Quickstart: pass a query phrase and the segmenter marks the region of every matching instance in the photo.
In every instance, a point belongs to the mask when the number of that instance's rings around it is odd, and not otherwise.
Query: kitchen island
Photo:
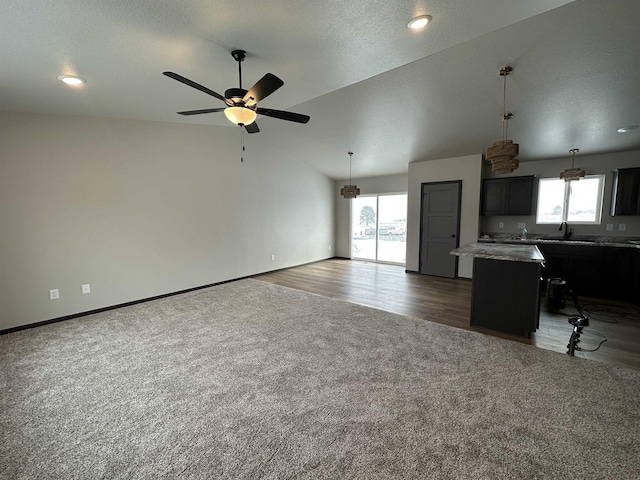
[[[470,325],[530,338],[531,333],[536,331],[539,325],[540,291],[540,280],[541,268],[544,258],[535,245],[492,244],[488,243],[471,243],[451,251],[452,255],[473,257],[472,300]]]

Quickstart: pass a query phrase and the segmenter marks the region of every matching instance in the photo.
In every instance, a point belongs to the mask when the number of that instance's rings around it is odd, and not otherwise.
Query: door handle
[[[457,235],[453,234],[452,233],[451,238],[455,238],[456,236]]]

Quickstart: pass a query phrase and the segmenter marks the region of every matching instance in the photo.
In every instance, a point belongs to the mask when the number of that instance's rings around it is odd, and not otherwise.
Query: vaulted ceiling
[[[138,0],[134,1],[40,0],[2,0],[0,7],[0,111],[89,116],[200,124],[227,129],[234,142],[240,133],[221,113],[184,117],[176,111],[224,106],[219,100],[163,76],[162,71],[173,71],[221,93],[238,83],[237,65],[229,53],[236,48],[248,51],[242,69],[245,89],[269,71],[284,80],[285,85],[259,104],[263,107],[290,110],[312,116],[306,125],[258,116],[261,133],[246,136],[247,151],[257,152],[267,144],[335,179],[348,176],[348,150],[353,151],[353,176],[373,176],[407,172],[409,162],[480,153],[501,136],[502,79],[497,72],[505,63],[515,67],[507,82],[507,110],[515,115],[509,126],[509,137],[520,144],[520,161],[569,157],[569,148],[580,148],[580,155],[640,149],[640,129],[620,135],[617,128],[640,123],[640,68],[637,61],[637,27],[640,23],[640,3],[636,0],[455,0],[408,1],[328,0],[322,2],[239,0]],[[434,20],[422,31],[410,31],[406,25],[410,18],[425,13]],[[81,88],[70,88],[55,79],[59,74],[76,74],[88,80]]]

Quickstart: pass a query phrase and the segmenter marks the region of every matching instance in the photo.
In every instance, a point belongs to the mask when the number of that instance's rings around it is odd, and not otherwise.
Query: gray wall
[[[407,233],[407,257],[406,270],[419,271],[420,216],[421,206],[421,183],[455,180],[463,180],[461,212],[461,232],[460,245],[477,241],[479,229],[479,208],[482,167],[482,156],[478,155],[410,163],[408,175],[400,175],[359,179],[352,180],[361,190],[361,194],[408,192]],[[350,201],[342,198],[339,193],[346,180],[335,181],[336,211],[336,243],[338,256],[350,257],[349,242]],[[472,278],[472,259],[461,257],[459,264],[459,273],[461,277]]]
[[[409,170],[407,254],[407,260],[406,269],[412,271],[419,271],[420,236],[421,184],[425,183],[456,180],[462,180],[461,216],[460,221],[460,245],[476,241],[479,233],[479,214],[482,165],[482,154],[468,156],[419,162],[409,164]],[[473,262],[470,257],[461,257],[459,261],[459,277],[472,278]]]
[[[349,183],[348,179],[335,181],[336,215],[336,256],[351,258],[351,253],[349,248],[350,232],[351,200],[345,199],[340,195],[340,191],[343,186]],[[356,185],[361,191],[361,195],[372,194],[399,193],[406,193],[408,186],[408,176],[405,174],[398,175],[364,178],[352,179],[352,183]]]
[[[640,236],[640,216],[621,216],[611,217],[610,213],[613,179],[612,169],[619,168],[640,167],[640,151],[627,152],[592,155],[577,155],[575,162],[576,166],[584,169],[587,175],[592,174],[606,174],[603,204],[602,224],[598,225],[572,225],[574,235],[636,236]],[[482,233],[511,233],[518,234],[522,231],[516,226],[521,222],[526,222],[528,233],[558,235],[558,225],[535,225],[535,203],[537,199],[537,182],[534,182],[534,215],[528,216],[498,216],[482,217]],[[571,158],[567,158],[539,161],[521,162],[519,168],[509,176],[535,175],[540,178],[558,178],[561,171],[571,167]],[[490,166],[485,166],[485,178],[499,177],[492,173]],[[607,231],[605,226],[609,223],[614,225],[614,231]],[[626,231],[619,231],[619,223],[626,223]],[[504,222],[504,228],[499,228],[499,222]]]
[[[246,136],[247,150],[243,165],[239,159],[239,129],[232,128],[150,122],[2,113],[0,117],[0,286],[0,329],[8,328],[308,262],[334,256],[335,182],[309,168],[301,159],[286,158],[280,150],[268,144],[268,133]],[[49,289],[60,289],[60,300],[48,300]],[[93,293],[81,295],[81,284],[91,283]]]

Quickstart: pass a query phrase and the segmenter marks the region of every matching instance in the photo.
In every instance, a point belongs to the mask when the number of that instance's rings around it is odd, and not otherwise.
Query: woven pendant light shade
[[[514,69],[509,66],[503,66],[498,73],[504,78],[503,85],[503,139],[493,142],[491,146],[487,148],[485,155],[485,159],[490,161],[493,172],[499,174],[506,174],[511,173],[519,167],[519,162],[516,158],[519,152],[519,145],[507,139],[508,129],[508,122],[514,115],[506,112],[506,78]]]
[[[491,162],[492,167],[492,171],[498,174],[504,174],[511,173],[519,167],[519,160],[515,158],[519,152],[519,145],[512,142],[512,140],[497,140],[486,150],[485,158]]]
[[[578,168],[574,168],[575,156],[579,151],[579,149],[570,149],[570,153],[572,156],[572,168],[566,169],[560,173],[560,179],[564,179],[566,182],[574,180],[579,180],[580,178],[585,176],[586,172],[582,169]]]
[[[360,194],[360,189],[355,185],[345,185],[341,190],[340,192],[342,196],[346,199],[355,198]]]
[[[349,184],[344,186],[339,193],[346,199],[356,198],[360,193],[360,189],[355,185],[351,184],[351,158],[354,152],[347,152],[349,156],[349,164],[350,168],[349,179]]]

